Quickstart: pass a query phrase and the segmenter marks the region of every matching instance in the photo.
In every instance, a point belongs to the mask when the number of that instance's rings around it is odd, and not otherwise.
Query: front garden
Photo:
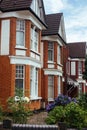
[[[60,95],[51,103],[47,105],[45,113],[46,111],[47,115],[46,113],[46,119],[44,116],[44,121],[48,126],[48,124],[53,125],[58,125],[58,123],[63,123],[65,124],[67,128],[75,128],[79,129],[79,130],[83,128],[87,128],[87,94],[82,94],[79,99],[69,97],[65,95]],[[30,111],[30,109],[26,107],[29,102],[28,98],[27,97],[23,99],[23,98],[20,97],[16,102],[15,99],[16,98],[9,98],[8,101],[8,107],[9,113],[7,112],[3,112],[1,105],[0,108],[0,120],[1,122],[6,119],[8,119],[12,120],[13,123],[23,123],[21,124],[28,123],[29,125],[29,121],[32,117],[32,115],[34,120],[34,113]],[[44,124],[40,122],[39,122],[39,124]],[[38,119],[39,117],[37,113]]]
[[[48,104],[46,110],[47,108],[48,113],[48,117],[46,119],[46,123],[49,124],[57,124],[58,122],[62,122],[67,125],[65,126],[68,128],[79,128],[77,129],[87,128],[87,94],[84,94],[79,97],[81,98],[75,99],[77,98],[72,98],[67,96],[61,95],[58,96],[53,103]]]

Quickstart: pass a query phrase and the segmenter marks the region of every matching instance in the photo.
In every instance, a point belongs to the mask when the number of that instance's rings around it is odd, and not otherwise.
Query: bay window
[[[16,45],[21,46],[25,46],[25,41],[24,43],[25,39],[25,21],[20,19],[17,19],[16,26]]]
[[[49,42],[48,45],[48,61],[53,61],[54,59],[53,60],[54,54],[54,44],[51,42]]]

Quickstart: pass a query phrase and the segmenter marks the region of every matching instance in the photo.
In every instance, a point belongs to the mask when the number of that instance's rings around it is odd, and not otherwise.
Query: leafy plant
[[[81,129],[83,126],[85,122],[85,111],[76,103],[73,102],[69,104],[65,107],[65,121],[68,127],[73,128],[77,128]]]
[[[87,127],[87,111],[86,111],[78,104],[74,102],[71,102],[69,103],[65,106],[60,106],[62,105],[54,107],[48,114],[48,117],[46,119],[46,123],[49,124],[55,124],[59,122],[63,122],[66,123],[67,127],[72,128],[78,128],[79,130],[83,127]]]
[[[87,93],[80,95],[80,98],[78,100],[79,105],[85,109],[86,111],[87,109]]]
[[[49,103],[46,108],[47,111],[49,112],[50,111],[57,106],[65,106],[71,102],[76,102],[78,101],[74,98],[68,97],[70,96],[60,94],[57,98],[56,97],[53,103]]]
[[[48,113],[48,117],[46,119],[46,123],[49,124],[55,124],[59,121],[64,121],[65,115],[64,109],[63,106],[56,106],[53,110]]]
[[[27,97],[22,97],[20,88],[18,91],[17,89],[17,94],[18,96],[13,97],[9,97],[8,102],[7,100],[8,104],[8,108],[9,110],[12,114],[12,119],[14,123],[26,123],[27,121],[28,116],[32,113],[31,112],[29,108],[28,109],[27,105],[29,102],[29,98]]]

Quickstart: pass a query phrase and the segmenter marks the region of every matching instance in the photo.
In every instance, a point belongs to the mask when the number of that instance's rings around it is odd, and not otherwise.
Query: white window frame
[[[48,99],[50,101],[54,99],[54,76],[53,75],[48,75]],[[49,91],[51,90],[52,93],[50,94],[50,92]],[[51,88],[50,88],[51,87]],[[52,90],[51,89],[52,89]]]
[[[78,75],[82,75],[82,62],[80,61],[78,61]]]
[[[58,95],[61,94],[61,77],[59,75],[58,80]]]
[[[25,73],[25,69],[24,65],[16,65],[16,71],[15,82],[15,84],[17,79],[21,80],[19,79],[23,80],[23,88],[22,86],[23,92],[23,96],[24,94],[24,81]],[[19,87],[17,86],[14,87],[20,89],[20,85]],[[18,95],[17,94],[17,96],[18,96]]]
[[[37,99],[38,97],[38,69],[35,67],[31,66],[30,77],[30,95],[31,99]]]
[[[76,74],[76,63],[77,62],[73,61],[71,63],[71,75],[75,76]]]
[[[68,60],[66,63],[66,73],[70,75],[70,62]]]
[[[20,47],[22,47],[20,46],[25,47],[25,20],[21,19],[17,19],[16,23],[16,46]],[[24,43],[17,43],[18,42],[17,39],[17,32],[23,33],[23,41],[22,42]]]
[[[61,62],[61,48],[58,44],[58,53],[57,58],[58,56],[57,60],[59,65]]]
[[[39,35],[38,31],[35,27],[31,27],[31,50],[33,50],[33,51],[38,53],[38,48],[39,42],[38,44],[39,40]]]
[[[39,8],[40,4],[39,6],[39,0],[33,0],[32,6],[31,7],[36,14],[40,17],[40,6]]]
[[[49,61],[53,62],[54,60],[54,46],[53,42],[48,42],[48,61]],[[50,52],[51,52],[51,53],[50,54]]]

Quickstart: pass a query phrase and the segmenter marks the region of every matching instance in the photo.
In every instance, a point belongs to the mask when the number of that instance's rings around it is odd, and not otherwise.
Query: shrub
[[[55,124],[59,121],[63,121],[65,117],[64,118],[65,114],[63,106],[56,106],[53,110],[48,113],[48,117],[46,119],[46,123],[49,124]]]
[[[27,121],[28,116],[32,113],[31,112],[27,105],[29,102],[30,101],[28,97],[23,97],[23,91],[20,89],[16,89],[16,95],[18,96],[13,97],[9,97],[7,103],[8,101],[8,108],[9,110],[12,114],[12,119],[14,123],[26,123]]]
[[[18,98],[21,100],[15,101],[15,98],[14,97],[10,97],[8,100],[8,107],[9,109],[12,113],[12,119],[14,123],[26,123],[27,122],[27,118],[30,114],[31,113],[29,109],[27,109],[26,104],[27,102],[22,99],[23,98]]]
[[[73,128],[77,128],[81,129],[83,126],[85,122],[85,111],[76,103],[73,102],[69,104],[65,107],[65,121],[68,127]]]
[[[53,103],[49,103],[46,108],[46,109],[48,112],[52,110],[55,106],[65,106],[71,102],[76,102],[78,101],[74,98],[72,98],[66,95],[61,95],[63,94],[60,95],[56,98],[55,99]]]
[[[83,127],[87,127],[87,111],[83,111],[85,110],[80,106],[78,106],[80,105],[74,102],[72,102],[70,103],[65,106],[57,106],[53,108],[55,109],[53,109],[48,113],[48,117],[46,119],[46,123],[49,124],[55,124],[59,122],[63,122],[66,123],[67,127],[70,128],[79,128],[79,130]]]
[[[80,102],[78,102],[80,106],[84,108],[86,111],[87,109],[87,93],[83,94],[82,94],[78,100]]]

